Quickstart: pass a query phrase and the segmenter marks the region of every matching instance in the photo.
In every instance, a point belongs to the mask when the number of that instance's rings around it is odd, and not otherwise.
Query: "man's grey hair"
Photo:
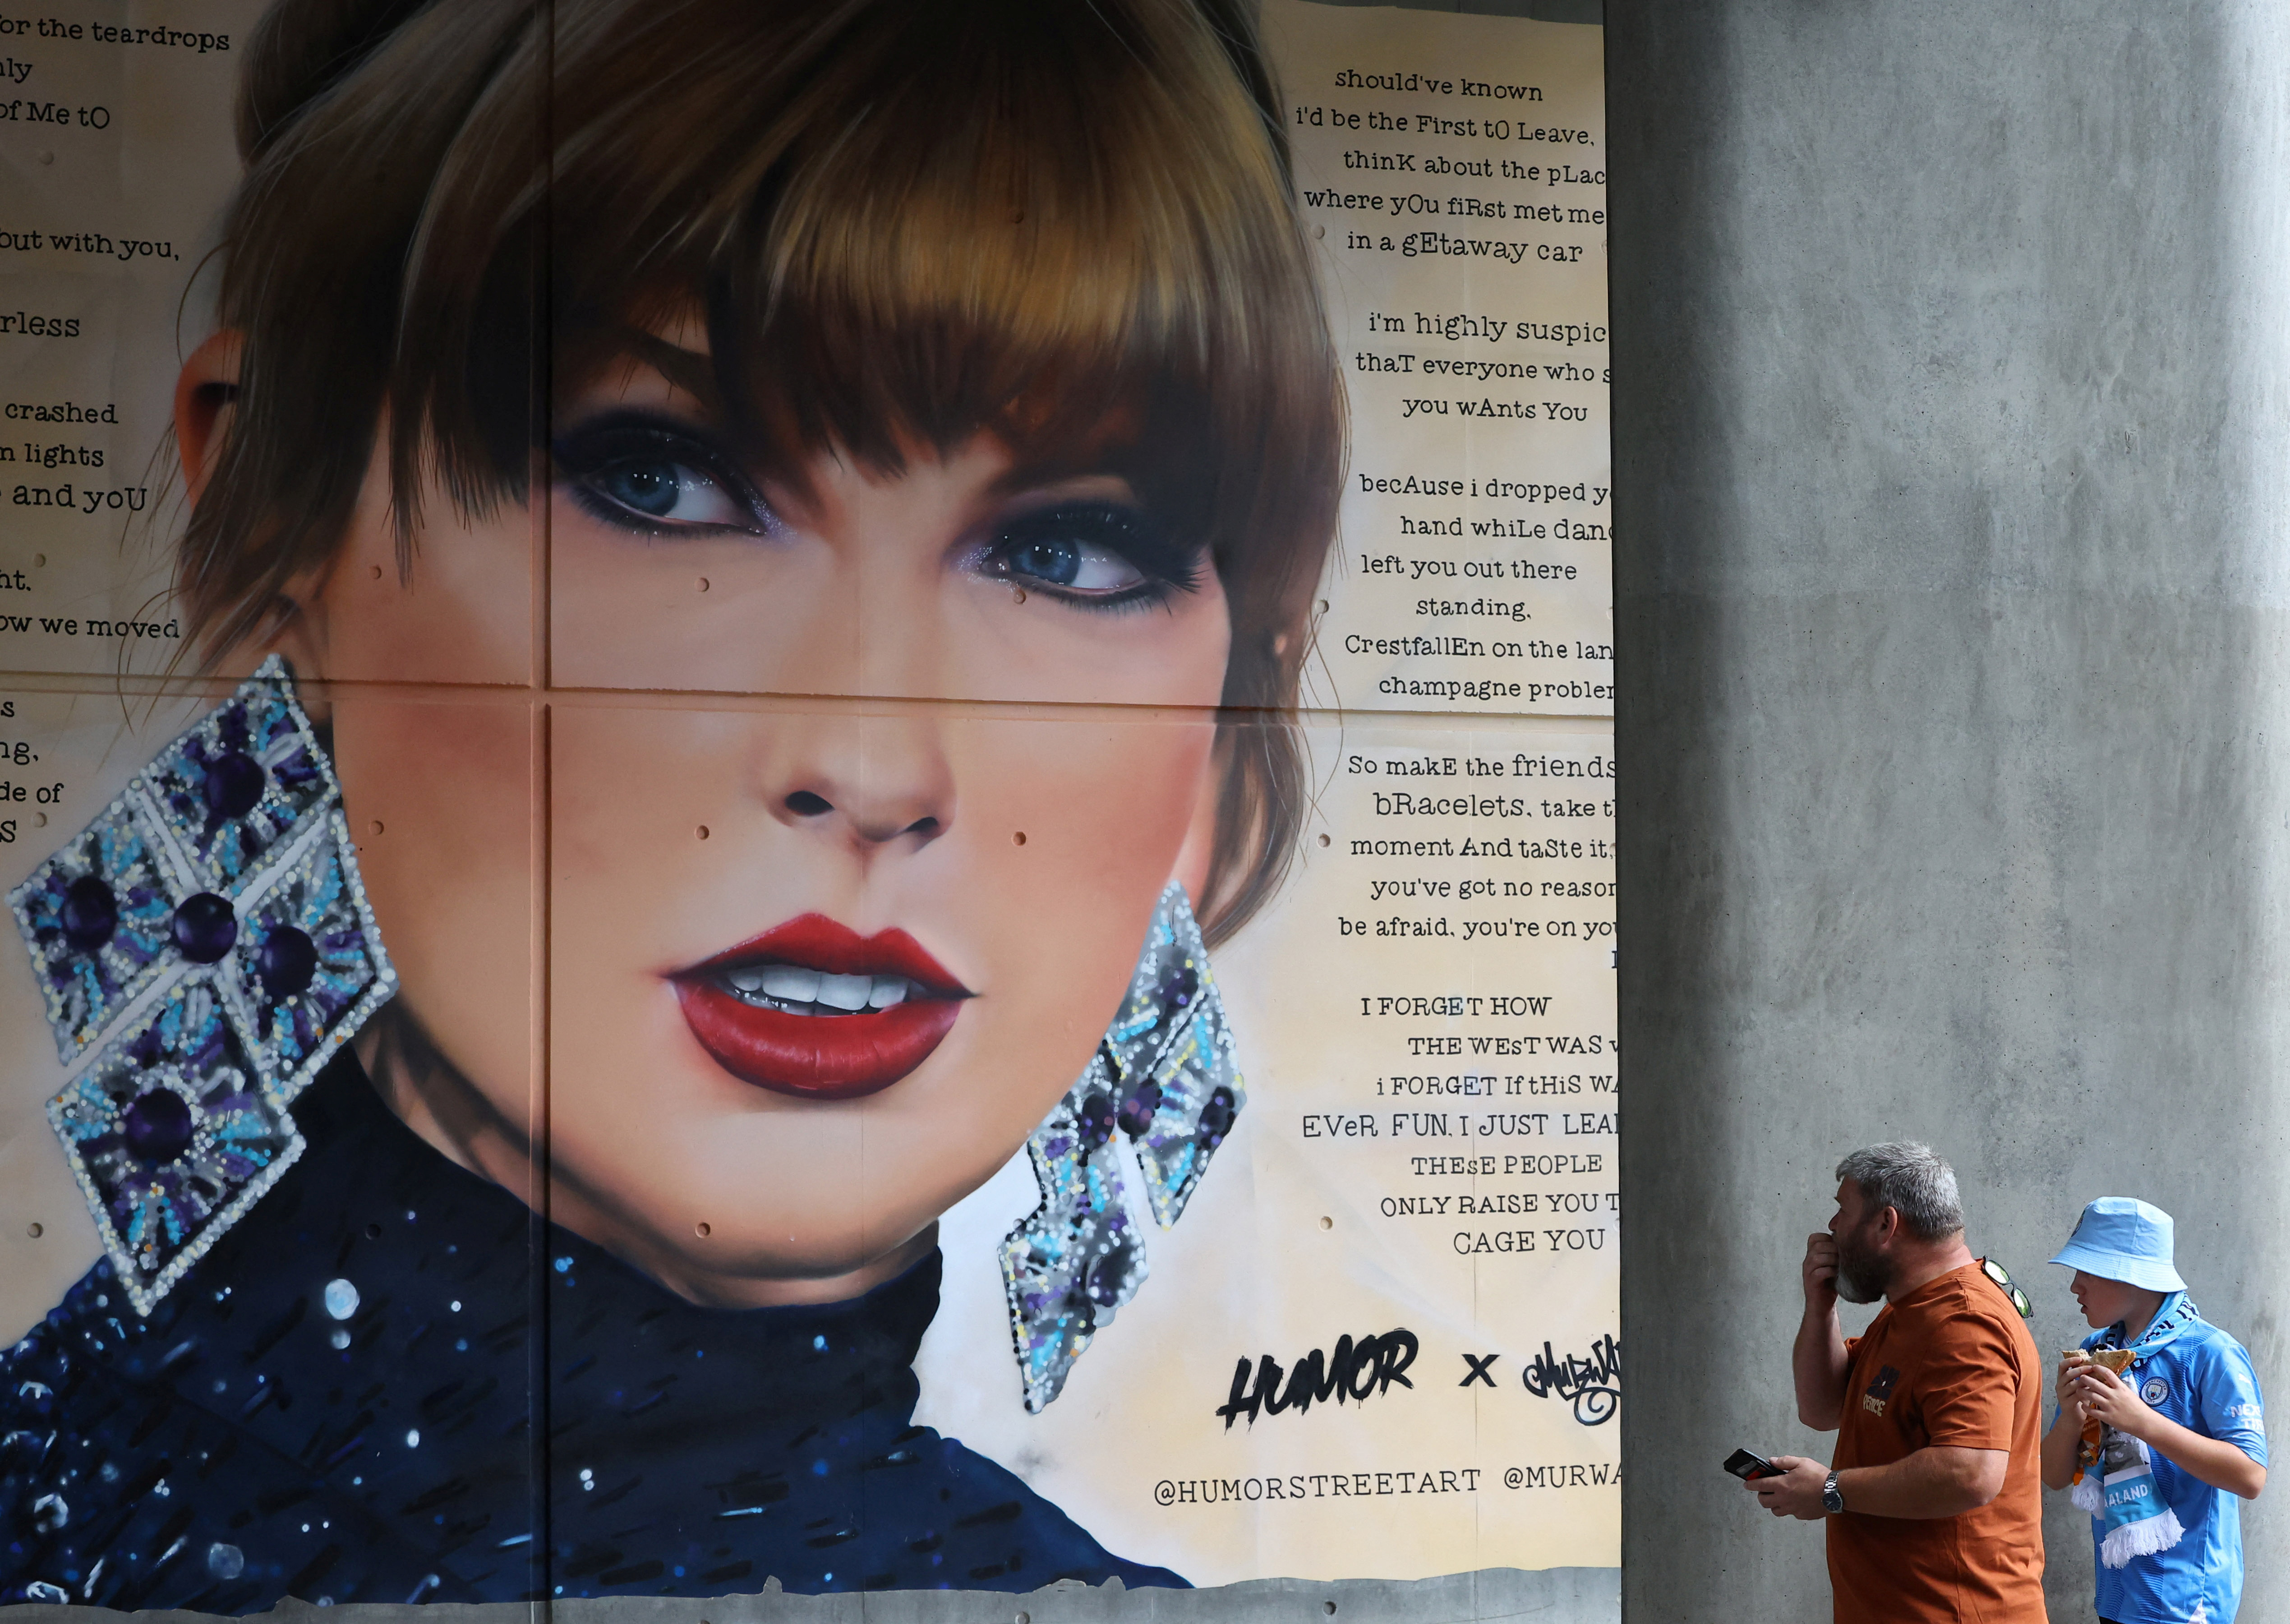
[[[1865,1148],[1851,1153],[1837,1165],[1836,1178],[1857,1184],[1870,1212],[1891,1206],[1898,1212],[1902,1226],[1914,1236],[1926,1241],[1938,1241],[1959,1233],[1965,1226],[1956,1176],[1950,1165],[1925,1143],[1894,1142]]]

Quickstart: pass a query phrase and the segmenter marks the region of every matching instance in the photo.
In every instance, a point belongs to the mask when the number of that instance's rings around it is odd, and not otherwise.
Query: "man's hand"
[[[1824,1230],[1809,1235],[1802,1271],[1804,1291],[1808,1308],[1817,1315],[1826,1315],[1837,1302],[1836,1284],[1838,1252],[1835,1238]]]
[[[1792,1346],[1792,1372],[1798,1416],[1804,1425],[1819,1431],[1835,1431],[1840,1424],[1849,1364],[1846,1342],[1837,1311],[1837,1243],[1825,1230],[1809,1235],[1801,1272],[1806,1309]]]
[[[2151,1423],[2157,1419],[2156,1412],[2142,1400],[2134,1389],[2113,1372],[2095,1362],[2077,1367],[2065,1390],[2071,1390],[2079,1414],[2086,1420],[2096,1419],[2123,1433],[2153,1444]]]
[[[1789,1516],[1803,1520],[1820,1520],[1827,1515],[1821,1499],[1830,1468],[1826,1464],[1805,1458],[1778,1455],[1770,1458],[1773,1464],[1784,1469],[1782,1476],[1747,1480],[1744,1486],[1754,1492],[1761,1504],[1777,1516]]]

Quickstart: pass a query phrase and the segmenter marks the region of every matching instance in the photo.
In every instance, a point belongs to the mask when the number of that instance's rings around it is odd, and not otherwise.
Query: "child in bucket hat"
[[[2264,1484],[2266,1455],[2261,1393],[2248,1354],[2234,1338],[2200,1317],[2174,1263],[2174,1220],[2159,1208],[2134,1198],[2105,1196],[2086,1205],[2068,1244],[2050,1261],[2075,1269],[2071,1289],[2094,1332],[2062,1357],[2057,1378],[2058,1409],[2042,1445],[2041,1473],[2047,1488],[2066,1490],[2093,1516],[2098,1612],[2108,1624],[2166,1624],[2192,1619],[2223,1624],[2236,1617],[2242,1587],[2243,1565],[2238,1498],[2255,1498]]]

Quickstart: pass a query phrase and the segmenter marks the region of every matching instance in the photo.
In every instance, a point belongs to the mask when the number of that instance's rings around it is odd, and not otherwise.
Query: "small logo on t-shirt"
[[[2150,1377],[2141,1388],[2141,1396],[2145,1403],[2151,1406],[2164,1403],[2169,1396],[2169,1389],[2165,1380],[2159,1377]]]
[[[1900,1379],[1901,1373],[1896,1368],[1887,1365],[1881,1368],[1863,1394],[1862,1403],[1865,1411],[1880,1417],[1885,1414],[1891,1393]]]

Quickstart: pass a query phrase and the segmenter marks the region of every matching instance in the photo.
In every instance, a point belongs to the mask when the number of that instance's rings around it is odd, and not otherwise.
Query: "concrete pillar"
[[[1732,1446],[1829,1455],[1795,1420],[1787,1365],[1805,1234],[1826,1220],[1840,1154],[1889,1137],[1929,1139],[1959,1170],[1974,1249],[2006,1261],[2036,1299],[2038,1347],[2067,1347],[2085,1330],[2050,1255],[2091,1196],[2137,1193],[2177,1214],[2181,1265],[2202,1308],[2250,1346],[2270,1396],[2290,1403],[2280,1304],[2290,1269],[2284,1180],[2290,706],[2284,606],[2290,598],[2290,12],[2256,5],[1645,0],[1608,8],[1624,1079],[1625,1616],[1631,1621],[1828,1617],[1821,1528],[1766,1518],[1718,1468]],[[2248,1620],[2290,1614],[2290,1488],[2279,1484],[2246,1514]],[[2054,1618],[2091,1616],[2089,1521],[2053,1496],[2046,1527]]]

